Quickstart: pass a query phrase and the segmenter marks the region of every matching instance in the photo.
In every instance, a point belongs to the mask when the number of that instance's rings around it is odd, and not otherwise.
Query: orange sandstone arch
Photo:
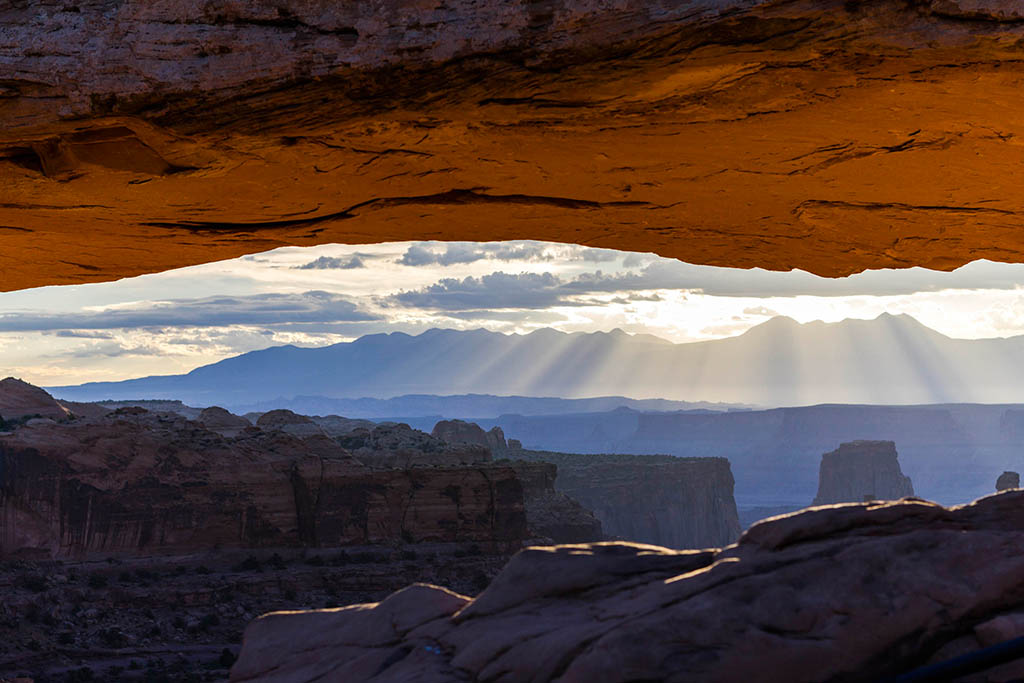
[[[678,0],[517,0],[482,9],[469,1],[345,3],[311,0],[128,3],[100,0],[40,15],[31,2],[0,12],[0,25],[13,40],[0,53],[0,290],[108,280],[237,256],[280,246],[423,239],[466,240],[540,239],[656,253],[696,263],[809,271],[833,277],[878,267],[953,268],[976,258],[1024,262],[1024,9],[1002,0],[834,1]]]

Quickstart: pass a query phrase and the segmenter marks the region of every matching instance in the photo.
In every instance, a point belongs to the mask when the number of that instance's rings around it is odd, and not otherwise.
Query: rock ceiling
[[[344,3],[328,0],[13,1],[0,7],[0,290],[106,280],[242,255],[281,246],[419,239],[494,240],[528,238],[659,253],[696,263],[809,271],[835,277],[869,268],[919,265],[946,270],[976,258],[1024,262],[1024,9],[1016,2],[993,0],[824,1],[684,0],[384,0]]]

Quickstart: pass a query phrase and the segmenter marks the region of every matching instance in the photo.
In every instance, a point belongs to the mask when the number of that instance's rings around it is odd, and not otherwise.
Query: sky
[[[654,255],[530,241],[488,243],[423,242],[283,248],[260,254],[108,283],[54,287],[0,293],[0,377],[15,376],[45,386],[180,373],[234,355],[274,345],[320,346],[354,339],[365,334],[398,331],[415,334],[434,327],[525,333],[545,326],[568,332],[621,330],[655,335],[677,343],[734,336],[779,314],[804,322],[876,317],[882,313],[905,313],[946,335],[962,339],[1024,335],[1024,265],[977,261],[950,273],[919,269],[871,271],[841,279],[820,278],[802,271],[778,272],[697,266]]]

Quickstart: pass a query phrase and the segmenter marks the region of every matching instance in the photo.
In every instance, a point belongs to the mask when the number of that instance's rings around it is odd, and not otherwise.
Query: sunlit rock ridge
[[[947,269],[976,258],[1019,262],[1022,256],[1024,199],[1014,178],[1024,159],[1020,140],[1021,11],[1017,3],[999,0],[854,1],[822,0],[472,2],[422,3],[403,0],[368,3],[282,2],[93,2],[8,2],[0,12],[0,237],[0,290],[110,279],[240,255],[283,245],[421,239],[541,239],[661,253],[697,263],[804,270],[836,276],[868,268],[919,265]]]

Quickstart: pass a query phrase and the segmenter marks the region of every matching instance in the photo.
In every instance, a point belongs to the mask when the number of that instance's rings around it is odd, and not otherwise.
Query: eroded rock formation
[[[1024,260],[1024,197],[1010,181],[1024,161],[1019,116],[1023,25],[1016,4],[996,0],[846,1],[838,0],[534,1],[421,3],[402,0],[373,4],[317,1],[125,3],[99,0],[67,6],[59,2],[9,3],[0,12],[0,182],[1,290],[108,279],[230,257],[290,244],[418,239],[546,239],[645,251],[716,265],[806,270],[835,276],[877,266],[950,268],[975,258]]]
[[[362,462],[370,467],[406,468],[421,465],[455,465],[488,463],[492,461],[491,453],[485,446],[463,443],[451,444],[418,430],[413,429],[406,424],[378,424],[371,429],[358,428],[344,435],[337,437],[337,441]]]
[[[246,430],[252,428],[253,424],[243,417],[237,416],[224,409],[217,406],[212,406],[203,410],[200,414],[197,421],[207,429],[229,438],[236,437]]]
[[[42,417],[58,420],[64,420],[70,418],[72,413],[44,390],[16,378],[8,377],[0,381],[0,421],[11,421],[34,417]]]
[[[1021,544],[1024,540],[1024,492],[1013,491],[988,497],[966,506],[949,509],[919,500],[815,509],[755,524],[735,545],[720,550],[684,551],[619,543],[533,548],[521,551],[478,597],[472,599],[434,586],[413,585],[376,604],[310,612],[268,614],[250,624],[231,680],[296,683],[344,674],[346,681],[479,680],[628,682],[633,681],[758,681],[795,683],[830,680],[883,680],[922,665],[1024,635]],[[990,671],[987,680],[1010,680],[1022,674],[1019,664]]]
[[[469,541],[513,547],[527,536],[522,487],[512,468],[491,465],[371,470],[325,434],[302,439],[282,431],[248,430],[230,439],[173,413],[149,413],[142,408],[123,408],[99,420],[30,423],[0,437],[0,556],[82,557],[123,553],[160,554],[190,552],[206,548],[326,546],[394,541]]]
[[[432,436],[446,442],[454,444],[476,444],[489,449],[493,456],[497,457],[508,449],[503,430],[497,426],[485,431],[476,423],[455,419],[441,421],[436,424],[432,431]]]
[[[310,418],[284,409],[279,409],[263,413],[256,421],[256,425],[262,429],[269,430],[279,430],[299,437],[326,436],[326,432]]]
[[[895,443],[891,441],[856,441],[842,444],[838,449],[822,455],[819,473],[819,487],[813,505],[823,505],[871,500],[893,500],[914,495],[912,482],[900,469]]]
[[[592,511],[600,521],[605,534],[635,542],[652,543],[675,548],[700,548],[721,546],[734,542],[739,535],[740,529],[734,495],[734,483],[728,459],[722,458],[680,458],[669,456],[605,455],[582,455],[523,450],[516,453],[515,458],[554,463],[557,467],[556,488]]]
[[[998,492],[1010,489],[1020,488],[1020,477],[1019,473],[1011,471],[1005,471],[997,478],[996,485],[996,491]]]

